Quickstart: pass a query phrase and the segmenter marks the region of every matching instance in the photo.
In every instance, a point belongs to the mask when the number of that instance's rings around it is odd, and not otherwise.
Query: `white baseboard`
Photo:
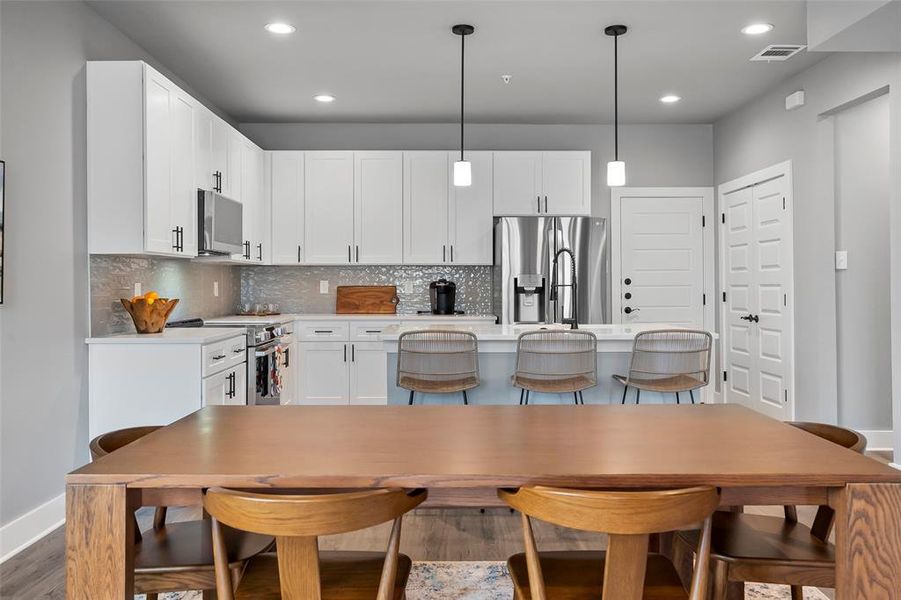
[[[14,520],[0,528],[0,563],[4,562],[54,530],[65,522],[65,492]]]
[[[894,447],[893,430],[859,430],[859,432],[867,438],[867,451],[893,451]]]

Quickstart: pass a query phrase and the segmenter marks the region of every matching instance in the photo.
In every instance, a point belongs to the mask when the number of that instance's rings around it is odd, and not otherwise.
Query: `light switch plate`
[[[134,284],[134,292],[133,296],[142,296],[142,285],[139,281]]]
[[[329,290],[329,284],[328,280],[320,280],[319,284],[319,288],[320,294],[328,294]]]
[[[402,289],[403,293],[408,294],[412,294],[414,290],[413,289],[413,282],[408,280],[403,283]]]
[[[835,251],[835,270],[848,270],[848,252],[843,250],[841,251]]]
[[[214,280],[213,285],[213,293],[214,297],[218,297],[219,295],[219,282]]]

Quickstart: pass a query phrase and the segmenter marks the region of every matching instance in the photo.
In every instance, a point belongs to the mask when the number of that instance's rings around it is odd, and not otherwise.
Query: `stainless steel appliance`
[[[247,405],[279,405],[281,401],[281,383],[284,379],[284,372],[297,357],[291,356],[290,345],[293,340],[293,320],[286,320],[278,315],[269,317],[230,316],[203,320],[203,325],[214,327],[244,327],[247,331]]]
[[[224,196],[215,191],[198,189],[198,255],[227,255],[245,252],[245,243],[243,239],[243,205],[239,202]],[[245,253],[249,255],[249,246]]]
[[[495,220],[494,304],[499,310],[500,322],[504,324],[569,322],[577,318],[579,323],[608,323],[608,277],[606,227],[606,219],[583,217],[502,217]]]
[[[455,307],[456,287],[455,283],[442,278],[429,284],[429,292],[432,314],[441,315],[451,315],[455,314]]]

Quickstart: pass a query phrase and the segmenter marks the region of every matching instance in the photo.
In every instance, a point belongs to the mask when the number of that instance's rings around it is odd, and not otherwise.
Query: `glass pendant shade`
[[[610,161],[607,165],[607,187],[620,187],[625,185],[626,181],[625,162],[621,161]]]
[[[469,161],[462,160],[454,162],[453,179],[454,186],[459,187],[466,187],[471,186],[472,182],[471,164]]]

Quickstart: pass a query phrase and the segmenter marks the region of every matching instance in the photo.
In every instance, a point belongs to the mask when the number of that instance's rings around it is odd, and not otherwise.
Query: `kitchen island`
[[[468,392],[469,404],[519,404],[520,390],[512,386],[511,379],[515,366],[517,339],[524,332],[542,329],[563,329],[562,325],[456,325],[421,327],[413,325],[394,325],[384,329],[381,336],[387,356],[388,404],[406,404],[409,399],[409,392],[396,386],[397,353],[398,339],[405,332],[426,329],[469,331],[478,338],[481,386]],[[598,385],[583,392],[585,403],[603,404],[622,402],[622,385],[612,379],[613,374],[628,374],[634,336],[643,331],[669,328],[660,324],[603,324],[599,325],[580,325],[578,329],[594,333],[598,341]],[[454,404],[463,402],[460,394],[430,394],[416,393],[416,404]],[[572,394],[545,394],[531,393],[530,404],[548,404],[573,403]],[[641,403],[675,403],[675,395],[642,392]],[[695,393],[696,402],[713,402],[713,391],[710,385]],[[629,390],[626,403],[635,403],[635,390]],[[683,401],[690,402],[687,394],[683,394]],[[716,350],[714,342],[713,356]]]

